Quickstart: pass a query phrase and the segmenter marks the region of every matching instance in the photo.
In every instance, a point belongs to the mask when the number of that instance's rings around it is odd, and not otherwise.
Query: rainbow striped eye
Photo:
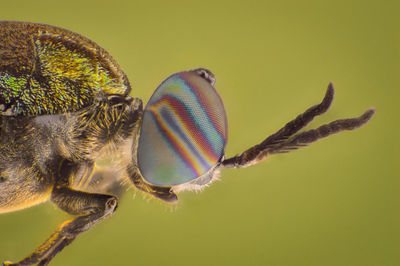
[[[227,140],[227,124],[226,115],[222,101],[213,86],[214,81],[212,73],[204,69],[198,69],[191,71],[176,73],[167,78],[155,91],[145,107],[141,129],[137,154],[139,169],[144,179],[151,184],[163,186],[171,186],[185,183],[204,175],[218,163],[224,154],[225,145]]]

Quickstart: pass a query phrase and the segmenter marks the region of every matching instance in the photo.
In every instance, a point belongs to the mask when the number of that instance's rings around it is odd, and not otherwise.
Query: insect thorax
[[[23,208],[40,202],[49,196],[50,189],[60,177],[59,172],[64,160],[76,165],[67,182],[84,185],[89,185],[94,164],[104,156],[105,152],[112,150],[116,169],[126,167],[130,158],[131,147],[141,116],[141,100],[136,100],[129,104],[125,104],[112,106],[105,101],[79,112],[56,115],[48,115],[33,117],[16,117],[2,116],[0,151],[0,160],[2,179],[0,183],[0,212],[8,211],[14,205],[14,209]],[[24,194],[20,194],[21,186],[25,186]],[[6,206],[8,210],[2,210],[2,206]]]
[[[104,49],[84,37],[66,30],[45,25],[9,22],[0,22],[0,37],[2,41],[0,45],[0,113],[7,115],[30,115],[59,114],[78,111],[93,104],[98,94],[117,94],[125,96],[130,92],[129,82],[124,73],[117,64]]]

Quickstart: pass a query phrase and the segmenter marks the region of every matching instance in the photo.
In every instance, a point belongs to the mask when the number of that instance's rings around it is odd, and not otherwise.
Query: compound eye
[[[171,186],[186,183],[201,176],[217,165],[224,154],[225,145],[227,140],[227,123],[225,110],[221,99],[210,82],[199,74],[199,70],[175,73],[167,78],[155,91],[145,107],[141,129],[137,154],[139,169],[144,179],[151,184],[163,186]]]

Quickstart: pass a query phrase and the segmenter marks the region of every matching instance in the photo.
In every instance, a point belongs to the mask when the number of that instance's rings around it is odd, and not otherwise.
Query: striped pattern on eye
[[[176,185],[188,182],[204,174],[217,164],[223,155],[227,138],[227,125],[226,116],[223,104],[218,94],[209,81],[200,75],[198,71],[188,71],[174,74],[166,79],[155,91],[145,108],[138,149],[138,165],[141,173],[146,181],[152,184],[164,186]]]

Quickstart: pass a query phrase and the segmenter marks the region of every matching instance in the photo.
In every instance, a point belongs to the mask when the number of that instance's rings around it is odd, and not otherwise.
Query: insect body
[[[354,129],[363,125],[373,116],[374,110],[370,109],[359,117],[334,121],[318,128],[297,133],[315,117],[327,111],[333,99],[334,87],[330,84],[322,102],[308,109],[271,136],[237,156],[226,158],[224,152],[227,139],[227,120],[222,102],[214,88],[215,78],[210,71],[203,68],[180,72],[170,76],[157,88],[143,111],[141,99],[128,97],[131,88],[128,79],[119,66],[105,50],[86,38],[66,30],[47,25],[17,22],[0,22],[0,213],[26,208],[49,199],[60,208],[76,217],[61,224],[54,234],[31,254],[17,263],[4,262],[5,265],[46,265],[58,253],[79,235],[113,213],[117,206],[121,180],[127,180],[136,188],[164,201],[173,203],[178,200],[176,192],[189,189],[197,189],[212,182],[220,169],[245,167],[259,162],[270,155],[293,150],[340,131]],[[95,166],[107,150],[112,152],[115,168],[101,169]]]

